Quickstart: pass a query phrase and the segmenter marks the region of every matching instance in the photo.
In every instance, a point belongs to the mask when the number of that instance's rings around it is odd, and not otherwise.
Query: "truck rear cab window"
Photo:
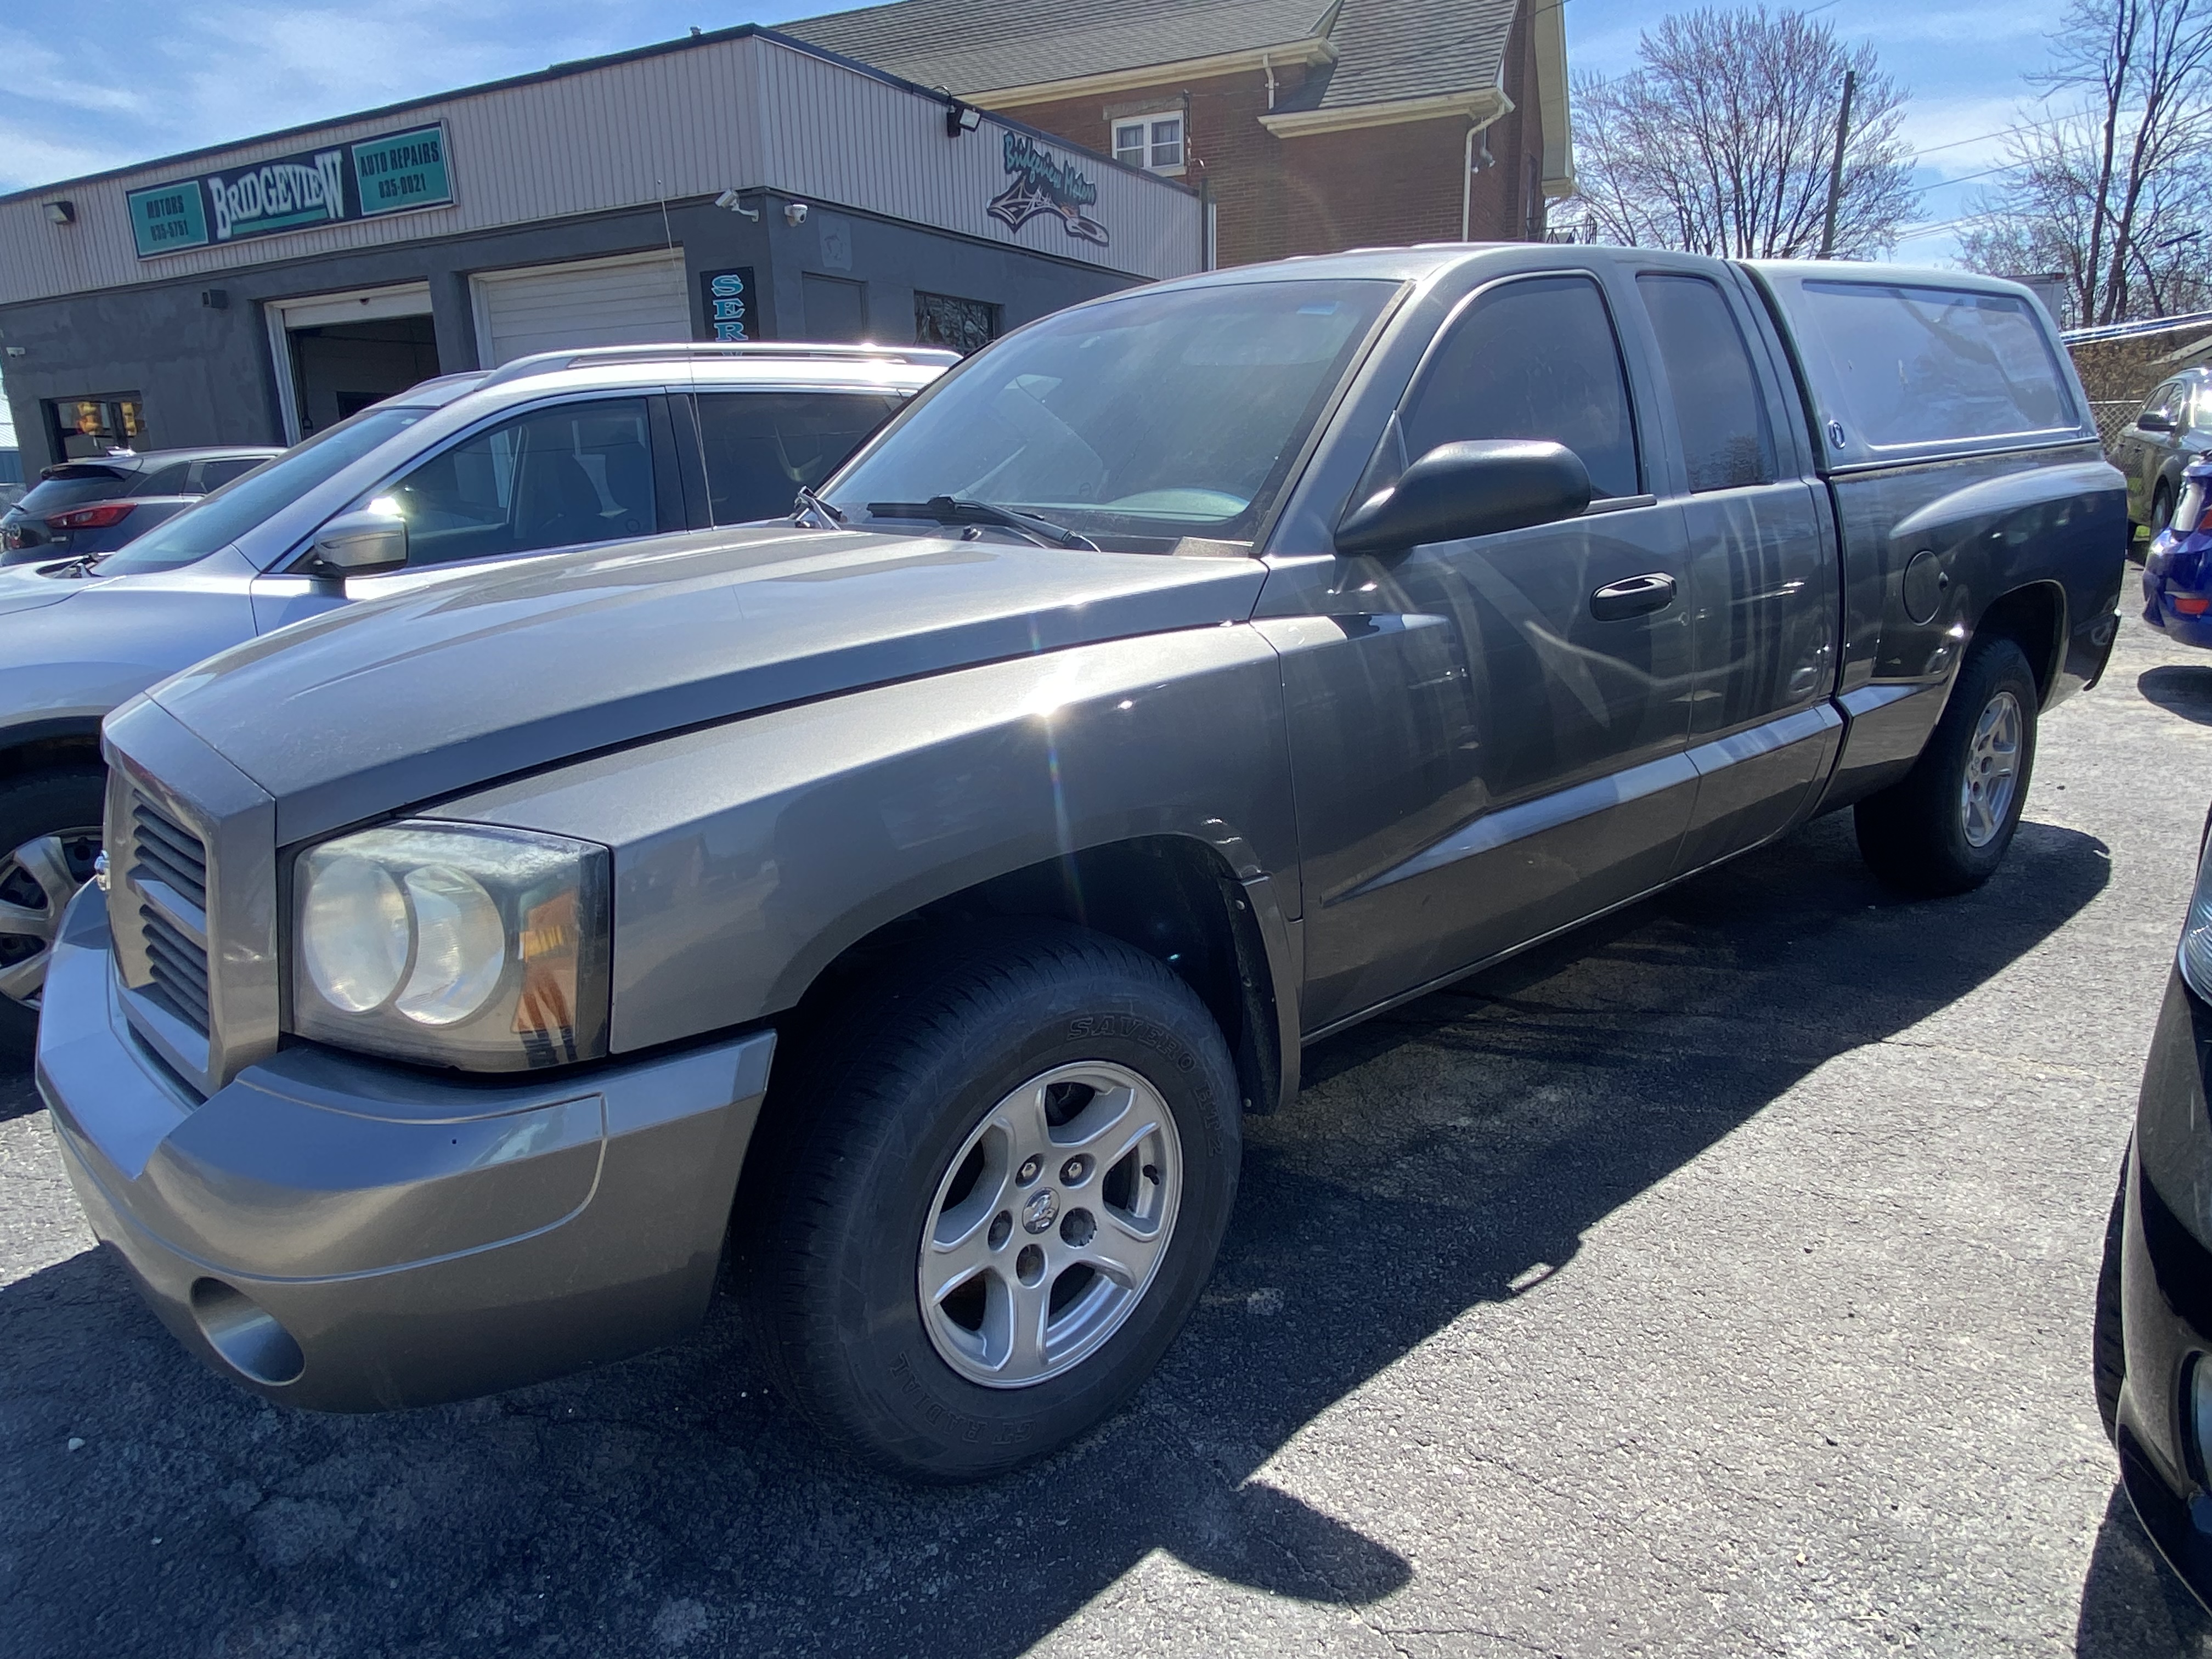
[[[696,395],[702,447],[714,524],[729,526],[791,514],[798,489],[818,486],[859,444],[897,410],[903,399],[886,394],[848,392],[777,392],[750,391]]]
[[[1637,277],[1638,286],[1661,351],[1692,493],[1771,483],[1776,475],[1775,447],[1766,404],[1746,342],[1724,295],[1716,284],[1703,277],[1648,272]]]
[[[1805,345],[1826,359],[1825,373],[1816,368],[1825,415],[1843,423],[1856,442],[1875,449],[2018,437],[2075,430],[2080,423],[2065,375],[2029,302],[2015,296],[1915,285],[1809,281],[1802,284]]]
[[[1629,397],[1614,327],[1597,284],[1587,276],[1569,275],[1512,280],[1482,293],[1456,321],[1431,356],[1401,416],[1409,459],[1447,442],[1487,439],[1542,439],[1560,442],[1583,459],[1597,497],[1625,497],[1640,494],[1640,473]]]

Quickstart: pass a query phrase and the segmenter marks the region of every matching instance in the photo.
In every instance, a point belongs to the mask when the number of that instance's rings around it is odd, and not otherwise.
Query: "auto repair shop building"
[[[107,448],[295,441],[424,378],[550,349],[685,339],[803,339],[975,345],[1069,303],[1205,265],[1205,212],[1193,190],[811,46],[748,25],[0,198],[0,366],[27,467]]]

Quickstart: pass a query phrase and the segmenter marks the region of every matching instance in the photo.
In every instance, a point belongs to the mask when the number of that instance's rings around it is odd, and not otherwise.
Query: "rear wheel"
[[[0,784],[0,1065],[18,1066],[32,1054],[47,963],[63,909],[91,873],[100,848],[105,774],[98,766],[81,766],[21,776]]]
[[[828,1435],[865,1458],[922,1479],[955,1481],[992,1474],[1063,1445],[1115,1412],[1157,1364],[1209,1275],[1235,1196],[1242,1103],[1226,1043],[1201,1001],[1169,968],[1120,941],[1063,923],[985,924],[923,951],[836,1008],[833,1028],[799,1042],[739,1195],[738,1279],[762,1353],[787,1395]]]
[[[1857,804],[1855,815],[1858,845],[1869,866],[1887,883],[1914,895],[1936,896],[1962,893],[1983,884],[1996,871],[2017,828],[2032,773],[2039,697],[2033,672],[2019,646],[2008,637],[1979,640],[1969,650],[1943,714],[1913,768],[1901,781]]]

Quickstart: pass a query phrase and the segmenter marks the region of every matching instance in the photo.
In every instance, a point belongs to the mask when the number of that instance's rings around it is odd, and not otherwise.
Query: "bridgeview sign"
[[[190,178],[128,193],[127,200],[137,254],[143,259],[184,250],[447,204],[453,200],[442,123]]]

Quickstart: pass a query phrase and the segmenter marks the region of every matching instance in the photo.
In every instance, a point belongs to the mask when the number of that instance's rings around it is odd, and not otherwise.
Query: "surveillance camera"
[[[716,197],[713,204],[719,209],[728,210],[734,206],[738,199],[738,193],[734,187],[726,188]]]
[[[791,227],[795,228],[802,224],[806,219],[809,210],[807,204],[801,203],[791,203],[784,209],[784,216]]]

